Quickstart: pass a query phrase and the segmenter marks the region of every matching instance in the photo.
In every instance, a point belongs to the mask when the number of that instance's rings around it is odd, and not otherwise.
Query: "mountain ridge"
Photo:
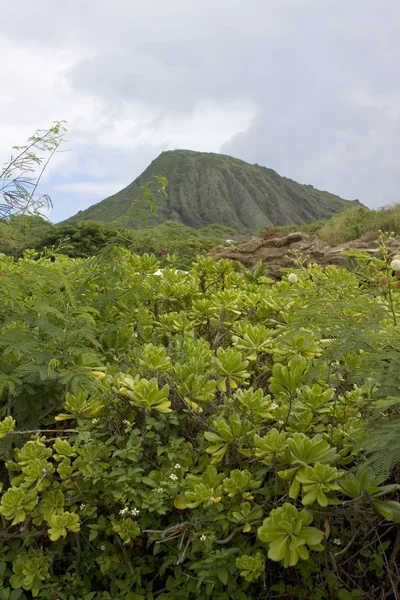
[[[141,175],[125,188],[71,217],[68,221],[85,220],[112,222],[126,214],[133,202],[139,201],[144,186],[159,174],[168,180],[168,198],[164,199],[161,194],[155,194],[157,213],[148,217],[147,225],[157,225],[167,221],[175,221],[197,229],[214,223],[230,227],[242,232],[255,232],[268,225],[299,225],[330,217],[360,203],[356,200],[346,200],[328,192],[317,190],[312,185],[300,184],[289,178],[281,176],[272,169],[222,154],[198,152],[190,150],[172,150],[162,152]]]

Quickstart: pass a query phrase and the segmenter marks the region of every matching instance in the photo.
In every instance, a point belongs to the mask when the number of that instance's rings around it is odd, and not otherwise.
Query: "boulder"
[[[292,265],[291,256],[291,250],[297,250],[307,257],[308,262],[320,264],[324,266],[331,265],[345,268],[349,266],[348,257],[341,252],[345,250],[360,250],[367,252],[373,256],[379,253],[377,240],[355,240],[336,247],[332,247],[315,236],[304,234],[300,232],[295,232],[282,237],[278,237],[266,240],[255,236],[245,243],[234,247],[219,247],[208,253],[216,260],[229,259],[240,262],[248,269],[253,269],[260,260],[268,266],[268,276],[277,279],[282,275],[281,268],[288,268]],[[391,244],[391,248],[395,250],[400,247],[400,238],[395,238]]]

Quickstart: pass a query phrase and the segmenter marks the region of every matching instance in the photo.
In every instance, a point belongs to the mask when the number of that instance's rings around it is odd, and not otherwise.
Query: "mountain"
[[[326,218],[359,204],[358,200],[349,201],[332,194],[314,189],[312,185],[303,185],[280,175],[271,169],[256,165],[225,155],[184,150],[165,151],[134,181],[124,189],[87,209],[79,212],[68,220],[85,220],[111,222],[120,217],[125,216],[132,203],[139,202],[144,184],[154,180],[154,176],[160,175],[168,179],[167,200],[159,193],[156,198],[157,213],[148,217],[148,225],[157,225],[168,220],[176,221],[194,228],[200,228],[214,223],[234,228],[240,232],[255,232],[268,225],[294,225],[307,223]]]

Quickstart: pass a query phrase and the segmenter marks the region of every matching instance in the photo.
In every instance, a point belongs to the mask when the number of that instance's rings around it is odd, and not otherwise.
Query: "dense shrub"
[[[38,216],[17,216],[0,222],[0,252],[19,259],[27,248],[32,248],[39,252],[45,252],[49,255],[55,251],[74,258],[88,258],[116,246],[120,246],[138,254],[153,253],[160,258],[162,266],[171,263],[171,259],[180,268],[189,268],[192,262],[196,259],[198,254],[204,254],[216,246],[225,244],[225,239],[218,236],[235,234],[234,230],[215,225],[199,231],[178,223],[166,222],[160,226],[146,228],[136,231],[114,225],[88,221],[76,221],[55,225]]]
[[[236,272],[231,262],[199,257],[188,275],[167,268],[162,276],[153,275],[161,264],[151,255],[138,256],[117,247],[108,258],[39,257],[29,251],[18,262],[0,255],[0,449],[1,453],[0,598],[62,600],[270,599],[275,598],[326,600],[394,598],[400,579],[398,564],[400,509],[396,470],[400,447],[393,432],[398,427],[399,343],[397,320],[400,314],[398,282],[390,267],[392,257],[383,249],[382,259],[372,261],[359,253],[359,273],[308,265],[273,285],[267,277]],[[384,439],[375,434],[387,427]]]

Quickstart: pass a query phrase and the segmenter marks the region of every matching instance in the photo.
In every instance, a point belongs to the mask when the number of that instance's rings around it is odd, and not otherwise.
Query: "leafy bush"
[[[135,231],[127,227],[118,227],[114,225],[88,221],[73,221],[57,225],[53,225],[39,216],[14,216],[5,221],[0,221],[0,252],[19,259],[27,248],[48,254],[61,253],[74,258],[87,258],[107,251],[115,246],[120,246],[138,254],[153,253],[158,256],[162,267],[172,264],[181,269],[188,269],[199,254],[204,254],[216,246],[227,244],[219,235],[227,235],[220,226],[211,226],[203,231],[198,231],[178,223],[167,222],[157,227],[143,229]]]
[[[155,274],[161,263],[152,255],[139,256],[117,246],[104,258],[40,257],[30,250],[18,261],[0,254],[0,445],[2,494],[0,504],[0,599],[83,600],[252,599],[277,597],[314,600],[360,598],[366,600],[395,597],[400,575],[398,564],[400,508],[397,480],[400,458],[386,446],[396,437],[371,438],[370,421],[376,434],[382,427],[399,431],[398,397],[400,289],[386,238],[382,238],[382,255],[377,260],[357,253],[358,271],[312,266],[296,269],[296,276],[273,284],[261,272],[256,279],[237,271],[232,263],[199,256],[188,275],[166,267],[162,277]],[[383,465],[388,450],[392,460]]]

